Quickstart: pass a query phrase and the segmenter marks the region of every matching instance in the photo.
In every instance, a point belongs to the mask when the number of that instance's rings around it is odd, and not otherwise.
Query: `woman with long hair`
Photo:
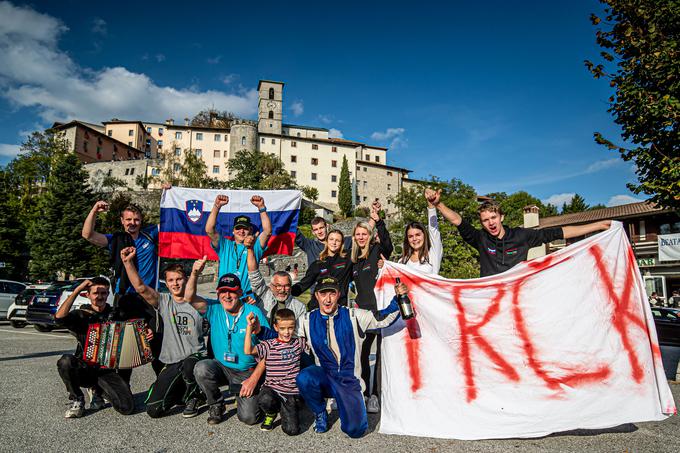
[[[377,241],[373,236],[373,228],[368,222],[358,222],[353,229],[351,257],[352,265],[352,278],[355,284],[357,292],[356,302],[360,309],[377,310],[377,303],[374,292],[375,285],[379,271],[378,262],[381,258],[388,259],[393,251],[392,242],[384,222],[379,215],[381,204],[376,199],[371,208],[371,219],[375,224],[377,232]],[[361,375],[365,385],[364,396],[368,398],[367,411],[371,413],[379,412],[380,372],[380,338],[379,333],[367,332],[361,349]],[[377,341],[376,348],[376,358],[374,384],[370,390],[370,351],[374,341]]]
[[[425,273],[434,274],[439,273],[443,253],[443,249],[440,232],[438,226],[437,212],[436,208],[430,201],[437,193],[428,187],[423,194],[428,201],[427,215],[428,221],[427,231],[424,225],[419,222],[411,222],[406,225],[403,243],[402,254],[398,262]]]
[[[344,235],[340,230],[334,229],[329,232],[327,236],[324,248],[320,254],[319,259],[313,262],[309,267],[303,278],[290,289],[293,296],[298,296],[315,284],[321,277],[333,277],[337,279],[340,287],[340,294],[338,300],[338,305],[347,306],[347,299],[348,289],[352,273],[352,263],[349,254],[345,251],[344,242]],[[318,308],[318,304],[313,293],[308,306],[308,311]]]

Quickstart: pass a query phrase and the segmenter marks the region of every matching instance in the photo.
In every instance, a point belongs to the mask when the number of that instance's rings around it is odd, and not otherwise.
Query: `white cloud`
[[[540,201],[545,204],[551,204],[559,208],[561,208],[564,203],[570,203],[572,199],[576,194],[574,193],[563,193],[557,194],[552,195],[546,199]]]
[[[250,116],[256,114],[257,92],[254,88],[233,93],[211,90],[202,91],[196,88],[179,88],[157,85],[146,74],[133,72],[123,67],[107,67],[99,69],[83,68],[73,61],[68,54],[58,48],[58,37],[69,29],[57,19],[38,12],[28,7],[18,7],[3,1],[0,6],[0,95],[18,107],[35,107],[42,121],[48,123],[76,118],[97,123],[114,117],[158,121],[171,117],[182,118],[192,115],[208,106],[221,110],[227,110],[241,116]],[[166,58],[162,53],[153,57],[160,62]]]
[[[293,115],[297,117],[298,116],[302,115],[304,111],[304,106],[302,101],[295,101],[291,104],[290,108],[293,113]]]
[[[19,145],[11,144],[0,144],[0,156],[3,157],[9,157],[13,158],[17,156],[20,150],[20,146]]]
[[[164,54],[160,53],[159,53],[155,55],[155,58],[159,63],[164,61],[166,60],[166,56]]]
[[[208,64],[214,65],[215,64],[219,64],[222,58],[222,55],[218,55],[218,56],[210,58],[209,58],[206,60]]]
[[[324,124],[328,124],[332,123],[333,119],[333,116],[331,115],[318,115],[318,120]]]
[[[100,34],[98,35],[106,36],[108,31],[107,29],[107,25],[106,21],[100,18],[94,18],[92,21],[91,32],[95,34]]]
[[[390,141],[389,148],[395,149],[398,148],[403,148],[407,147],[408,143],[407,139],[403,137],[405,130],[404,128],[388,128],[385,132],[381,132],[377,131],[371,134],[371,139],[382,142],[386,141]]]
[[[232,83],[236,80],[237,80],[238,76],[237,74],[228,74],[221,79],[224,84],[227,85],[228,85]]]
[[[645,200],[638,199],[632,196],[623,194],[612,196],[606,204],[606,206],[610,207],[639,202],[643,201]]]
[[[619,165],[623,163],[622,159],[616,158],[610,159],[597,161],[591,164],[585,169],[585,173],[593,173],[608,169]]]
[[[343,134],[340,130],[333,128],[332,127],[329,131],[329,137],[334,138],[343,138]]]

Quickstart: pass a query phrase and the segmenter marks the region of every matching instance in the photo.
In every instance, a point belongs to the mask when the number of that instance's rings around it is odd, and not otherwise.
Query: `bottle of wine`
[[[413,308],[410,300],[407,294],[403,294],[401,295],[397,295],[397,301],[401,315],[402,319],[407,320],[413,318],[414,314]],[[401,283],[400,278],[396,277],[396,283],[397,285]]]

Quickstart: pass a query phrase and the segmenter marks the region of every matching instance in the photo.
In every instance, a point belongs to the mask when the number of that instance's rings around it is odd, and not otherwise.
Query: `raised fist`
[[[258,231],[255,235],[249,234],[251,235],[246,236],[243,242],[244,246],[249,249],[252,248],[256,240],[259,235]]]
[[[436,206],[439,204],[441,195],[441,189],[436,190],[436,191],[430,188],[426,188],[425,191],[424,195],[428,203],[432,205],[432,206]]]
[[[257,195],[253,195],[250,200],[253,205],[259,209],[265,207],[264,199],[261,196]]]
[[[120,253],[122,261],[125,262],[131,262],[136,256],[136,248],[134,247],[127,247],[123,249],[122,249]]]
[[[226,195],[218,195],[215,200],[214,205],[214,206],[218,208],[218,209],[228,204],[229,202],[229,197]]]
[[[192,268],[192,273],[194,272],[198,274],[200,274],[203,270],[205,266],[207,259],[207,255],[205,255],[200,259],[198,259],[194,261]]]
[[[98,213],[100,212],[104,212],[108,211],[110,205],[106,202],[101,200],[96,202],[92,209],[94,211]]]

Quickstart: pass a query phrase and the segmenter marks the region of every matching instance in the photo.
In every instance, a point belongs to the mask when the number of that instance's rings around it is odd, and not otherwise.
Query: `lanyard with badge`
[[[238,250],[238,245],[234,240],[233,242],[233,246],[234,254],[236,261],[236,270],[240,272],[240,264],[241,264],[244,253],[247,253],[247,250],[244,245],[244,248],[239,255]]]
[[[227,335],[228,345],[227,352],[224,353],[224,361],[227,363],[237,363],[238,359],[238,355],[233,352],[232,345],[232,336],[236,331],[238,322],[244,311],[243,306],[234,319],[233,328],[229,320],[229,316],[225,311],[225,321],[227,328]]]

